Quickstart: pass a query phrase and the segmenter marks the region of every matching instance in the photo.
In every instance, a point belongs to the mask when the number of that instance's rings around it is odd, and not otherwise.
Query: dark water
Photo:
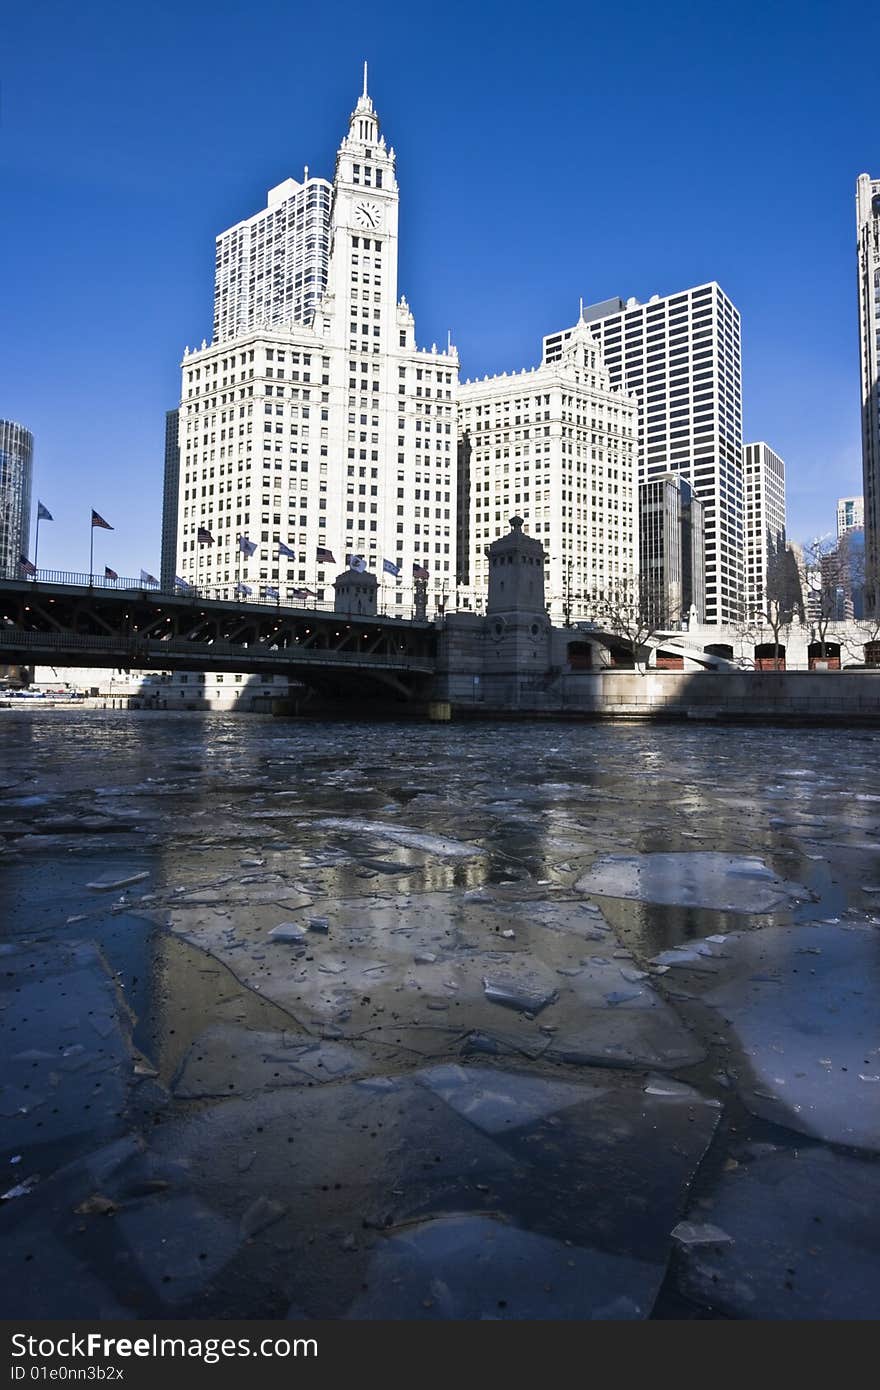
[[[878,1222],[876,1149],[880,1143],[880,841],[879,736],[864,732],[611,725],[317,725],[244,716],[28,711],[0,715],[0,886],[4,962],[4,1186],[3,1220],[16,1315],[412,1317],[878,1316],[876,1256],[863,1250],[863,1230]]]

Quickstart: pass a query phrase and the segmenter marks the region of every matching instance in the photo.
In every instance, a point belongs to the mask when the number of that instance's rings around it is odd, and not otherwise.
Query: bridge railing
[[[257,581],[243,587],[250,591],[245,593],[237,581],[219,585],[202,586],[176,583],[170,587],[148,582],[141,578],[119,576],[114,579],[98,574],[39,569],[33,574],[16,574],[8,572],[0,574],[0,581],[46,584],[111,592],[134,591],[160,599],[166,597],[198,601],[212,601],[277,608],[281,606],[318,612],[335,612],[335,597],[332,586],[325,583],[319,592],[310,591],[303,587],[282,581]],[[401,617],[398,602],[384,602],[380,586],[378,616]],[[278,597],[266,592],[270,588],[277,589]],[[330,598],[322,596],[329,588]]]
[[[248,645],[225,641],[199,642],[184,638],[131,640],[121,636],[49,632],[24,632],[18,629],[0,628],[0,649],[13,648],[19,651],[47,651],[120,652],[135,661],[139,659],[184,656],[207,660],[219,658],[249,662],[255,660],[276,664],[280,660],[298,664],[335,664],[401,668],[432,669],[433,659],[402,653],[372,653],[305,646],[297,643],[282,647],[259,644]]]

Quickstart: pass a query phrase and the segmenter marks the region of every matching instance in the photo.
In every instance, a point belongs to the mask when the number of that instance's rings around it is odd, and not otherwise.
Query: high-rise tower
[[[781,457],[763,441],[744,445],[745,525],[745,601],[744,616],[747,621],[763,618],[767,611],[767,581],[773,557],[786,542],[786,514],[785,465]]]
[[[23,426],[12,421],[0,420],[0,577],[17,578],[21,575],[20,559],[22,555],[28,557],[30,529],[33,441],[33,434]]]
[[[232,241],[227,278],[218,294],[214,342],[184,356],[179,428],[180,471],[176,574],[207,592],[233,597],[237,587],[277,591],[281,600],[296,603],[307,589],[330,601],[332,580],[350,555],[360,556],[381,581],[380,607],[404,615],[412,610],[414,577],[427,577],[429,594],[440,604],[455,578],[455,408],[459,363],[456,350],[417,350],[413,315],[398,291],[398,191],[394,151],[386,145],[364,75],[364,86],[340,146],[323,222],[321,189],[314,188],[315,224],[291,222],[291,208],[278,220],[284,196],[239,229],[234,287]],[[318,249],[327,246],[326,280],[297,281],[297,257]],[[245,261],[242,230],[254,224],[260,251]],[[320,181],[309,180],[289,193],[294,199]]]
[[[667,296],[654,295],[647,303],[610,299],[582,310],[581,317],[600,344],[612,387],[622,387],[636,396],[639,404],[639,483],[647,483],[671,471],[682,474],[703,504],[705,527],[706,622],[713,624],[737,621],[742,616],[744,532],[743,501],[741,335],[739,313],[718,284],[709,283]],[[544,337],[544,362],[558,361],[572,329]]]
[[[865,545],[865,604],[869,613],[880,613],[880,179],[872,180],[868,174],[861,174],[857,182],[858,278],[861,378]]]

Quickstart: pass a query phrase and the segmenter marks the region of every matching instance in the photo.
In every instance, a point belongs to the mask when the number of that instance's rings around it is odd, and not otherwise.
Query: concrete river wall
[[[448,717],[539,715],[578,718],[698,719],[729,721],[880,724],[880,671],[808,672],[675,672],[651,670],[645,672],[608,670],[596,672],[573,672],[546,676],[496,673],[490,676],[450,678],[441,698],[448,706]],[[433,717],[445,717],[441,709]]]

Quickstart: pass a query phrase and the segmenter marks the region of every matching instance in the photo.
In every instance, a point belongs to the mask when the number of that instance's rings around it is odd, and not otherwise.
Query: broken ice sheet
[[[707,851],[692,851],[683,853],[665,852],[637,855],[609,855],[598,859],[587,873],[576,880],[575,889],[586,894],[751,914],[765,914],[807,896],[807,890],[800,884],[780,879],[758,857],[736,856]]]
[[[865,1063],[880,1057],[880,966],[875,928],[829,924],[801,927],[768,927],[740,935],[724,944],[730,958],[719,963],[719,972],[707,983],[697,976],[702,1003],[725,1018],[741,1056],[737,1069],[739,1095],[753,1113],[826,1141],[880,1151],[880,1105],[865,1098],[870,1089],[860,1079],[860,1074],[872,1075]],[[818,956],[804,954],[807,947],[821,950]]]
[[[600,1094],[595,1087],[481,1067],[446,1064],[427,1069],[418,1074],[419,1083],[437,1094],[458,1113],[489,1135],[519,1128]]]
[[[243,1095],[278,1087],[298,1086],[333,1081],[344,1075],[357,1075],[369,1068],[369,1060],[342,1043],[315,1039],[302,1034],[271,1032],[215,1023],[196,1038],[185,1057],[173,1088],[175,1095],[181,1098],[195,1098]]]
[[[4,1114],[5,1143],[20,1150],[62,1139],[71,1143],[96,1142],[122,1128],[131,1056],[128,1028],[129,1022],[99,950],[92,944],[57,942],[50,959],[38,948],[23,948],[5,957],[0,993],[4,1019],[3,1050],[0,1060],[0,1113]]]
[[[235,1256],[240,1237],[233,1224],[194,1196],[187,1194],[133,1204],[117,1214],[113,1221],[123,1234],[130,1250],[135,1268],[142,1274],[164,1304],[173,1305],[190,1300]]]
[[[381,1239],[366,1269],[364,1287],[345,1316],[351,1319],[493,1320],[556,1319],[636,1319],[648,1316],[655,1294],[655,1272],[652,1266],[628,1256],[575,1247],[569,1242],[517,1228],[494,1217],[481,1215],[449,1215],[426,1220],[397,1234]]]
[[[688,1243],[672,1266],[679,1288],[687,1298],[730,1318],[803,1320],[852,1319],[880,1319],[880,1172],[876,1163],[802,1145],[798,1150],[766,1153],[719,1176],[712,1192],[712,1223],[728,1235],[728,1243],[708,1246]]]
[[[399,1270],[383,1263],[390,1244],[437,1220],[489,1222],[498,1239],[511,1235],[487,1264],[481,1263],[484,1227],[474,1245],[465,1227],[432,1253],[430,1278],[446,1282],[452,1302],[439,1305],[469,1315],[525,1317],[543,1308],[557,1316],[648,1316],[664,1276],[673,1228],[681,1214],[684,1195],[717,1125],[718,1110],[697,1095],[654,1097],[606,1072],[602,1087],[486,1066],[435,1066],[404,1077],[342,1081],[329,1089],[271,1092],[172,1117],[153,1135],[153,1144],[184,1167],[206,1202],[239,1220],[250,1204],[265,1196],[288,1207],[288,1229],[302,1233],[336,1231],[335,1240],[301,1244],[287,1277],[290,1298],[313,1317],[368,1316],[422,1317],[423,1292],[414,1299],[415,1282],[394,1283]],[[373,1253],[354,1287],[367,1283],[370,1297],[351,1306],[352,1284],[342,1234],[362,1231],[364,1220],[371,1232],[388,1230],[389,1236],[370,1236]],[[237,1159],[243,1147],[253,1160],[243,1172]],[[542,1274],[529,1279],[521,1256]],[[471,1303],[494,1294],[494,1305]],[[509,1298],[509,1313],[496,1307]]]

